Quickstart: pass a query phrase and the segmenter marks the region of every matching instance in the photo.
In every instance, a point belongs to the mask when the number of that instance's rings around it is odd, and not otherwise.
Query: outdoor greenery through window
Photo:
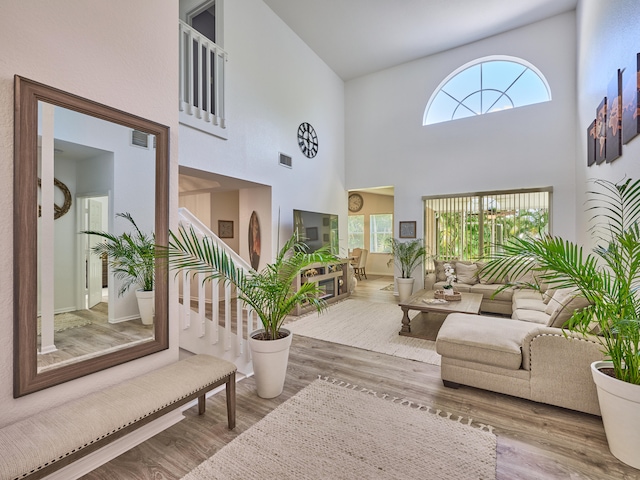
[[[364,215],[348,215],[348,246],[349,252],[355,248],[365,249],[364,240]]]
[[[370,215],[370,253],[390,253],[389,239],[393,237],[393,214],[378,214],[376,215]]]
[[[442,197],[423,197],[425,204],[425,244],[429,253],[440,259],[477,260],[492,254],[511,237],[533,236],[537,238],[550,233],[551,188],[512,192],[492,192]],[[427,265],[428,269],[433,266]]]
[[[475,60],[452,72],[436,89],[429,100],[424,114],[423,125],[427,125],[524,106],[551,100],[550,90],[546,79],[534,66],[519,58],[500,56],[494,56]]]

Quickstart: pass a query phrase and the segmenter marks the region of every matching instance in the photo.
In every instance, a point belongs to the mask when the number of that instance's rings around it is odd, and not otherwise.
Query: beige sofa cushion
[[[513,298],[513,310],[524,309],[545,312],[547,305],[540,299],[518,298]]]
[[[545,313],[552,316],[555,311],[563,306],[565,302],[569,300],[570,296],[574,294],[576,290],[572,287],[568,288],[564,288],[555,290],[554,294],[548,303],[545,309]]]
[[[590,302],[583,296],[579,294],[571,294],[563,303],[563,305],[556,309],[550,317],[547,325],[553,327],[562,328],[576,310],[584,308],[590,305]]]
[[[550,316],[543,311],[536,310],[522,309],[518,309],[513,311],[511,319],[542,325],[547,325],[549,321]]]
[[[444,270],[444,264],[446,263],[450,263],[453,267],[454,265],[454,260],[433,260],[436,277],[436,282],[442,282],[446,281],[446,276]]]
[[[436,344],[437,353],[445,357],[491,365],[507,369],[516,370],[520,369],[522,362],[521,344],[528,333],[540,327],[536,323],[515,322],[510,319],[489,316],[454,313],[447,317],[438,334]]]
[[[553,296],[556,290],[557,289],[547,288],[543,295],[543,302],[546,304],[548,304]]]
[[[473,263],[468,264],[459,261],[455,263],[455,268],[456,272],[457,282],[468,284],[473,284],[478,283],[478,269],[477,265]]]
[[[484,284],[481,283],[473,285],[470,289],[470,293],[482,294],[484,299],[491,300],[491,299],[500,301],[511,302],[514,291],[514,288],[507,288],[499,293],[494,297],[492,299],[492,295],[500,288],[504,286],[503,284]]]
[[[499,284],[504,283],[505,278],[494,274],[490,275],[482,272],[486,265],[487,264],[483,262],[475,262],[478,267],[478,276],[481,284]]]
[[[518,289],[514,291],[513,296],[514,301],[517,299],[528,299],[542,301],[542,294],[532,289]]]

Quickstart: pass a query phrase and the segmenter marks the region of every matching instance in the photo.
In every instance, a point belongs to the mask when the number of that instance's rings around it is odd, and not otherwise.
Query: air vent
[[[279,155],[279,163],[280,165],[288,168],[292,168],[292,157],[281,153]]]
[[[139,147],[148,148],[149,140],[149,134],[136,130],[132,130],[131,140],[131,144]]]

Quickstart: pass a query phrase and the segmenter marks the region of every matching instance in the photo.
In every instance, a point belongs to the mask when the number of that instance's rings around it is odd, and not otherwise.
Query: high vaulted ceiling
[[[463,45],[565,12],[575,9],[578,0],[264,0],[269,7],[345,81],[354,78]]]

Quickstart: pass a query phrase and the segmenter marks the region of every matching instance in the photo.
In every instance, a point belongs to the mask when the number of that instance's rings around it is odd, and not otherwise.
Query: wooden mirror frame
[[[33,81],[16,75],[15,79],[14,128],[14,356],[14,398],[31,393],[163,350],[168,348],[168,270],[156,259],[154,338],[146,342],[109,353],[38,373],[37,368],[37,279],[38,159],[37,155],[38,133],[38,100],[157,136],[156,137],[155,205],[155,227],[156,243],[161,246],[168,245],[169,215],[169,127]]]

